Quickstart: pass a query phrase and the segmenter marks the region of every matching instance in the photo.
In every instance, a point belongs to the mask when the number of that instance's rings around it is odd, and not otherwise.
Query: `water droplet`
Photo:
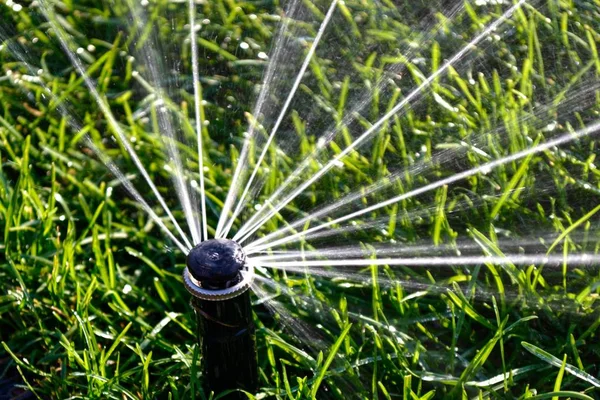
[[[485,165],[480,168],[480,172],[485,175],[489,174],[491,172],[491,168],[489,166],[485,166]]]
[[[547,125],[544,129],[544,131],[550,132],[555,130],[556,129],[558,124],[557,121],[553,121]]]

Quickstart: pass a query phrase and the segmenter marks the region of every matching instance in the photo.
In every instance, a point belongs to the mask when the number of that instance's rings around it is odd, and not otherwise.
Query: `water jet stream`
[[[600,263],[600,255],[592,253],[573,255],[537,255],[507,254],[503,256],[488,256],[422,257],[358,259],[312,260],[290,261],[262,261],[251,257],[247,260],[254,265],[268,268],[286,270],[297,272],[311,272],[310,267],[360,267],[377,265],[400,266],[410,266],[433,267],[489,264],[500,265],[560,265],[564,264],[593,265]]]
[[[181,251],[185,254],[190,250],[191,244],[177,223],[171,219],[185,243],[184,245],[170,230],[124,174],[113,161],[96,146],[89,135],[85,134],[82,138],[84,142],[125,188],[149,216],[165,233]],[[83,128],[77,117],[72,113],[50,89],[49,87],[40,80],[39,83],[44,92],[49,98],[51,104],[53,103],[61,116],[65,119],[73,131],[77,132],[81,132]],[[28,61],[26,56],[22,50],[10,42],[4,30],[0,26],[0,40],[5,43],[8,43],[8,48],[12,55],[22,62],[32,75],[37,75],[36,71]]]
[[[372,92],[383,90],[387,82],[386,75],[399,73],[402,68],[401,64],[394,64],[390,69],[385,71],[382,77],[378,79],[375,85],[376,89],[370,90],[358,100],[356,105],[339,121],[326,129],[325,134],[319,137],[317,146],[309,156],[305,158],[302,162],[285,180],[270,197],[266,204],[275,204],[280,195],[313,163],[330,142],[331,143],[342,129],[356,119],[356,115],[365,108],[373,96]],[[464,9],[464,4],[459,4],[444,17],[447,19],[451,19]],[[446,24],[440,22],[432,29],[435,33],[445,28]],[[417,43],[422,44],[431,39],[435,34],[429,33]],[[255,220],[266,208],[262,208],[259,212],[250,218]],[[251,199],[247,198],[237,207],[242,208]],[[410,58],[413,50],[409,49],[408,54],[403,57]],[[225,231],[221,234],[224,238],[229,232]],[[231,229],[232,223],[228,225]],[[252,222],[249,219],[248,223]]]
[[[356,114],[363,110],[373,96],[373,90],[378,91],[382,90],[387,83],[386,75],[398,73],[402,66],[399,64],[394,64],[390,69],[385,71],[384,76],[378,79],[375,85],[376,89],[370,90],[366,94],[362,96],[355,106],[339,121],[325,130],[325,134],[319,137],[318,145],[312,153],[302,161],[301,165],[296,168],[285,180],[270,197],[268,203],[275,204],[277,199],[287,187],[288,187],[304,172],[330,142],[334,140],[338,133],[346,126],[356,119]],[[464,4],[459,4],[444,17],[447,19],[451,19],[464,9]],[[445,28],[445,24],[440,22],[432,29],[435,33]],[[418,42],[421,44],[431,39],[435,34],[429,33]],[[251,198],[247,197],[241,200],[237,207],[242,209]],[[226,237],[234,222],[229,223],[229,229],[223,230],[221,236]],[[413,49],[409,49],[409,54],[404,56],[409,59]],[[261,181],[261,186],[253,190],[258,191],[262,185]],[[257,214],[264,212],[264,207]],[[256,214],[250,218],[258,218]]]
[[[154,38],[155,32],[150,32],[144,40],[140,50],[146,66],[148,68],[151,82],[156,89],[152,91],[158,100],[156,111],[160,133],[168,138],[165,142],[168,157],[172,160],[175,167],[175,172],[172,177],[172,181],[183,210],[194,243],[198,243],[201,238],[200,228],[197,216],[198,212],[196,201],[192,201],[188,188],[187,183],[184,178],[184,170],[180,154],[176,146],[177,136],[174,127],[172,118],[167,110],[162,107],[168,102],[161,86],[161,79],[165,74],[157,60],[161,60],[156,51],[158,44]],[[145,11],[140,9],[139,5],[131,0],[127,0],[128,5],[131,10],[131,15],[135,25],[139,31],[145,31],[147,24],[147,20],[145,16]]]
[[[322,210],[308,215],[299,220],[288,225],[280,230],[274,232],[246,246],[247,254],[264,253],[273,253],[273,247],[269,247],[269,250],[254,250],[260,244],[266,243],[270,245],[273,239],[287,232],[294,234],[299,232],[295,228],[302,225],[308,221],[312,221],[325,215],[330,211],[334,211],[340,207],[349,203],[345,197],[341,202],[336,202]],[[335,227],[336,228],[303,235],[292,242],[302,241],[304,242],[315,239],[320,239],[347,233],[358,232],[363,232],[378,228],[387,229],[390,219],[396,216],[383,216],[373,220],[363,221],[359,224],[351,224]],[[462,200],[454,204],[451,210],[445,210],[445,214],[448,215],[467,210],[467,209],[480,207],[487,200],[500,198],[507,193],[514,194],[524,191],[526,188],[519,188],[498,194],[488,194],[482,199],[472,199],[469,201]],[[402,217],[413,222],[418,219],[427,217],[437,210],[438,206],[434,204],[429,206],[422,207],[415,210],[411,210],[408,214]],[[547,192],[543,189],[537,189],[536,194]]]
[[[270,247],[287,243],[299,237],[351,219],[401,201],[472,176],[480,173],[484,173],[502,165],[521,159],[530,155],[539,153],[554,147],[591,135],[600,129],[600,123],[598,121],[589,126],[572,133],[566,133],[554,139],[536,146],[479,166],[435,182],[368,207],[364,209],[316,226],[283,239],[277,240],[267,245],[255,246],[249,245],[256,250],[262,250]]]
[[[90,137],[86,134],[84,137],[86,144],[91,148],[95,155],[99,157],[104,164],[108,167],[111,172],[127,190],[137,202],[141,205],[143,209],[151,218],[167,235],[184,254],[188,253],[191,247],[186,236],[182,236],[186,243],[185,245],[178,240],[154,211],[141,195],[124,175],[112,160],[105,155],[101,150],[97,148]]]
[[[284,61],[280,60],[284,51],[285,37],[291,20],[296,13],[300,0],[291,0],[285,12],[282,23],[275,37],[275,43],[273,47],[273,51],[264,76],[262,86],[252,115],[257,118],[261,113],[270,90],[270,88],[279,64]],[[258,121],[253,119],[243,144],[242,149],[230,186],[217,226],[215,233],[216,238],[227,236],[222,232],[223,226],[226,222],[236,199],[237,194],[243,185],[242,176],[249,161],[248,155]]]
[[[390,258],[398,255],[418,257],[423,254],[430,255],[435,254],[439,256],[470,256],[464,252],[481,251],[482,245],[471,240],[463,240],[455,243],[436,245],[428,242],[383,244],[378,246],[369,245],[368,247],[346,246],[319,248],[312,250],[296,250],[264,251],[263,255],[252,256],[251,259],[257,262],[274,262],[283,260],[302,261],[322,258],[326,260],[355,258],[360,257],[366,258],[373,256]],[[531,238],[522,238],[511,240],[499,240],[495,243],[502,251],[515,250],[526,247],[528,252],[537,249],[540,253],[548,251],[548,246],[556,240],[557,234]],[[584,235],[569,236],[570,243],[576,245],[581,243]],[[255,253],[246,251],[247,256]]]
[[[200,78],[198,62],[198,47],[197,42],[195,16],[196,12],[195,4],[195,0],[189,0],[190,26],[190,32],[192,55],[193,80],[195,103],[195,111],[198,155],[199,165],[200,194],[201,198],[202,228],[202,235],[201,240],[208,240],[206,205],[205,192],[203,155],[202,132],[202,125],[200,107],[201,98],[200,87]]]
[[[307,188],[318,180],[336,165],[339,161],[381,128],[383,124],[406,106],[421,93],[422,90],[430,86],[432,82],[444,73],[455,63],[474,48],[480,42],[511,16],[526,0],[520,0],[511,7],[492,23],[481,33],[477,36],[435,72],[432,74],[405,98],[360,136],[297,189],[277,204],[265,217],[258,221],[251,219],[245,224],[244,224],[233,238],[241,244],[246,240],[267,221],[272,217]]]
[[[227,234],[245,204],[244,201],[259,169],[268,151],[273,139],[277,132],[283,120],[288,108],[291,103],[317,48],[337,6],[338,0],[333,0],[313,42],[299,71],[295,81],[280,112],[275,124],[266,142],[247,183],[230,220],[223,231]]]
[[[421,175],[430,170],[437,164],[444,164],[455,159],[459,150],[452,148],[446,148],[431,156],[431,160],[421,160],[413,165],[395,172],[367,187],[363,187],[360,191],[349,194],[307,215],[284,228],[270,233],[246,246],[249,250],[257,245],[269,242],[287,232],[298,233],[295,229],[307,223],[339,211],[343,207],[357,201],[362,201],[366,196],[382,190],[392,185],[398,181],[404,182],[407,176]],[[575,92],[563,98],[560,103],[570,109],[589,106],[595,102],[597,92],[600,88],[600,82],[594,82]],[[554,100],[546,104],[535,108],[532,113],[519,117],[516,123],[521,124],[536,118],[541,120],[535,124],[535,128],[540,130],[556,120],[555,110],[556,106]],[[464,150],[471,150],[482,153],[478,146],[485,145],[490,134],[499,135],[506,132],[506,128],[496,128],[492,132],[480,134],[469,140],[469,144],[463,141]],[[350,231],[358,229],[362,226],[366,227],[377,226],[377,221],[369,221],[355,227],[337,227],[336,231],[341,229]],[[303,236],[302,240],[323,236],[330,236],[335,233],[322,232]],[[420,215],[427,210],[419,210]],[[543,189],[535,189],[538,193]],[[499,197],[492,193],[492,197]]]
[[[293,228],[300,226],[307,222],[339,211],[341,207],[363,199],[368,195],[374,193],[394,184],[398,181],[404,182],[407,176],[421,175],[430,170],[437,164],[443,164],[455,160],[458,152],[471,150],[489,158],[489,155],[482,152],[479,147],[486,145],[490,135],[498,136],[506,133],[506,128],[499,127],[490,132],[479,134],[465,142],[466,138],[459,144],[465,147],[458,148],[445,148],[433,155],[430,160],[421,160],[410,166],[394,172],[382,179],[356,193],[351,193],[290,224],[287,230],[293,232]],[[600,88],[600,82],[593,82],[578,90],[574,90],[568,96],[564,93],[559,96],[561,105],[570,110],[569,115],[575,110],[590,107],[596,100],[597,93]],[[542,130],[556,121],[556,98],[546,104],[535,106],[532,112],[518,117],[517,121],[510,121],[514,124],[523,124],[535,119],[534,129]],[[277,231],[268,234],[259,240],[255,241],[252,245],[264,243],[285,232]],[[280,193],[281,187],[270,197],[271,201],[277,198],[277,193]],[[268,208],[263,207],[255,216]],[[369,225],[376,225],[375,221],[370,221]],[[310,157],[303,163],[310,162]],[[282,185],[285,186],[288,180]]]
[[[541,308],[559,309],[563,312],[576,315],[581,311],[575,306],[571,309],[567,308],[568,303],[555,304],[554,302],[547,302],[535,292],[525,293],[505,288],[501,291],[495,290],[487,290],[475,285],[476,281],[472,280],[467,288],[457,287],[447,282],[436,282],[400,279],[395,279],[381,273],[376,278],[377,285],[384,288],[393,290],[400,287],[410,293],[404,296],[403,300],[435,294],[442,294],[464,288],[464,294],[474,301],[488,302],[493,297],[502,298],[506,301],[514,301],[520,299],[527,301],[530,306]],[[301,267],[285,267],[283,271],[299,274],[304,274],[308,273],[313,276],[339,280],[356,283],[364,287],[373,285],[373,279],[370,272],[366,273],[359,271],[359,268],[346,268],[342,270],[338,267],[313,266],[309,270]],[[282,292],[289,297],[292,302],[299,298],[317,307],[322,304],[316,299],[300,295],[287,286],[270,278],[261,277],[257,275],[256,280],[252,287],[256,292],[257,286],[256,281],[260,281],[265,285]],[[367,319],[372,323],[376,322],[362,314],[349,312],[349,316]],[[271,298],[264,290],[262,294],[256,293],[261,298]],[[295,319],[289,322],[295,328]],[[399,324],[393,323],[389,328],[394,328]],[[408,321],[402,319],[402,323],[406,324]],[[338,283],[343,285],[343,281]]]
[[[116,133],[120,141],[131,157],[135,164],[173,224],[184,240],[188,248],[193,247],[189,241],[167,205],[164,199],[153,182],[134,149],[131,145],[109,107],[105,99],[101,96],[96,87],[87,74],[81,62],[69,48],[67,36],[60,26],[53,11],[48,4],[46,0],[41,0],[39,4],[43,14],[49,22],[56,34],[61,46],[77,71],[78,71],[96,102],[106,117],[108,122],[114,133]]]

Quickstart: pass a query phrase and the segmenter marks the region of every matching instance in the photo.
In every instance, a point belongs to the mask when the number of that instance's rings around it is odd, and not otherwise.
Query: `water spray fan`
[[[187,256],[187,266],[184,271],[184,282],[187,289],[193,296],[191,302],[196,314],[197,322],[198,342],[202,350],[205,389],[217,393],[227,390],[240,389],[254,393],[257,389],[257,361],[254,323],[252,317],[249,289],[254,277],[254,269],[246,261],[246,256],[241,246],[235,241],[223,239],[211,239],[203,242],[193,248]],[[229,394],[228,399],[247,398],[240,392]]]

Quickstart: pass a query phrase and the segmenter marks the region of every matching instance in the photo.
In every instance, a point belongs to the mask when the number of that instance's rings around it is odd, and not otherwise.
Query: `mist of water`
[[[278,237],[292,233],[299,233],[295,231],[304,225],[332,215],[346,209],[348,207],[362,207],[359,203],[370,195],[378,193],[400,182],[405,182],[407,177],[423,175],[440,165],[444,165],[455,161],[457,157],[462,156],[461,152],[473,151],[489,159],[490,155],[483,151],[490,136],[495,137],[507,136],[506,128],[501,127],[488,132],[476,135],[468,140],[468,143],[462,140],[460,148],[445,148],[432,155],[430,160],[423,159],[406,168],[393,172],[372,184],[354,191],[343,197],[305,215],[304,217],[288,224],[283,228],[269,233],[247,245],[248,250],[256,246],[272,242]],[[580,107],[592,106],[600,86],[600,82],[592,82],[586,86],[563,95],[560,104],[572,112]],[[556,106],[553,101],[548,104],[536,106],[531,113],[526,114],[511,122],[515,124],[522,124],[536,120],[534,125],[539,131],[554,124],[557,117]],[[334,230],[341,233],[346,230],[350,231],[385,225],[389,220],[389,216],[373,221],[363,222],[359,225],[345,227],[337,226]],[[294,241],[335,234],[335,232],[320,232],[306,233],[298,237]],[[424,214],[425,210],[411,210],[409,218],[413,220]],[[536,193],[541,193],[548,190],[544,187],[536,187]],[[469,205],[476,208],[481,205],[481,202]],[[493,193],[488,193],[487,196],[498,196]],[[435,210],[436,206],[432,206],[430,210]],[[526,190],[522,187],[519,191]]]
[[[199,215],[197,202],[191,194],[184,176],[185,174],[181,156],[177,147],[177,134],[173,117],[165,106],[169,101],[162,87],[165,74],[164,67],[161,63],[161,58],[157,51],[159,47],[153,31],[145,37],[142,45],[137,47],[143,61],[144,66],[148,69],[150,81],[153,88],[153,93],[156,98],[156,114],[158,122],[159,133],[165,137],[165,144],[167,156],[174,166],[172,177],[174,188],[184,213],[194,244],[200,243],[201,235],[199,224]],[[131,20],[137,30],[143,33],[148,25],[145,12],[139,3],[128,0],[128,4],[131,11]],[[201,174],[201,184],[203,182]]]
[[[285,61],[287,37],[290,23],[297,13],[300,5],[300,0],[290,0],[284,13],[284,17],[275,36],[269,62],[263,78],[262,86],[252,114],[254,116],[259,116],[262,112],[269,94],[273,85],[276,86],[276,76],[278,69]],[[255,137],[258,122],[254,118],[245,137],[242,149],[218,223],[216,230],[216,237],[220,237],[224,236],[222,232],[224,225],[229,217],[238,194],[244,184],[244,177],[250,161],[249,157],[250,147]]]
[[[383,90],[388,83],[387,80],[388,76],[396,74],[402,71],[402,66],[398,65],[393,65],[376,83],[374,88],[367,90],[345,116],[342,120],[324,130],[324,134],[320,135],[315,150],[280,184],[275,192],[267,203],[276,204],[277,200],[287,188],[296,182],[304,171],[314,162],[327,146],[342,130],[346,126],[356,119],[356,115],[365,108],[372,99],[375,92]],[[251,200],[251,196],[241,196],[236,209],[239,211],[230,218],[230,222],[221,234],[221,231],[218,237],[226,237],[235,221],[235,217],[240,215],[241,211],[247,204]],[[434,36],[434,33],[444,29],[444,23],[438,23],[432,30],[419,40],[418,44],[423,44]],[[464,4],[458,4],[446,12],[446,18],[451,19],[464,9]],[[289,93],[289,94],[284,107],[276,124],[277,127],[281,122],[283,115],[287,109],[296,89]],[[253,191],[256,195],[262,186],[262,182],[258,182],[253,185]],[[408,48],[405,58],[409,58],[414,53],[414,49]],[[250,179],[246,186],[246,193],[252,183],[253,179]],[[269,142],[262,151],[266,153]],[[320,28],[320,34],[324,30]],[[330,12],[334,5],[331,5]]]
[[[164,202],[161,203],[170,220],[173,224],[183,240],[183,242],[174,235],[130,181],[130,180],[104,152],[96,146],[88,134],[84,134],[82,138],[85,144],[100,160],[111,172],[138,203],[141,207],[182,252],[186,254],[192,246],[178,223]],[[40,79],[38,83],[43,89],[51,104],[56,107],[60,115],[64,118],[73,131],[77,132],[81,132],[83,128],[76,115],[73,114],[62,100],[56,96],[46,84]],[[27,68],[32,76],[37,76],[37,70],[29,61],[24,49],[11,42],[0,26],[0,40],[7,45],[10,52],[16,58]]]
[[[83,79],[93,97],[105,116],[112,130],[118,137],[146,182],[156,197],[158,201],[184,240],[188,244],[189,242],[165,201],[143,165],[139,157],[127,138],[103,96],[101,96],[92,80],[89,77],[82,63],[69,46],[69,39],[67,34],[56,20],[56,16],[52,7],[46,0],[42,0],[39,4],[40,8],[52,27],[64,51],[77,71]]]
[[[500,25],[510,17],[526,0],[519,0],[517,3],[504,12],[501,16],[488,26],[467,45],[430,76],[393,108],[342,151],[331,160],[309,179],[301,185],[293,192],[271,208],[264,207],[265,210],[269,210],[266,216],[262,217],[260,213],[255,214],[249,221],[244,224],[233,238],[235,241],[243,242],[279,211],[338,164],[342,158],[349,154],[357,147],[364,142],[375,133],[390,119],[417,97],[440,76],[448,71],[451,66],[471,51],[478,43],[484,39]],[[267,204],[272,204],[272,200],[267,200]]]
[[[572,133],[566,133],[556,138],[551,140],[491,162],[486,163],[479,166],[432,183],[365,208],[316,226],[282,239],[276,240],[272,243],[258,246],[255,245],[255,250],[262,250],[274,246],[290,242],[301,236],[326,228],[357,217],[404,200],[469,177],[481,173],[487,173],[497,167],[526,157],[530,155],[536,154],[575,140],[589,136],[596,133],[600,130],[600,122],[596,122]]]
[[[229,223],[225,225],[223,236],[227,234],[241,211],[249,191],[269,149],[269,147],[275,136],[284,118],[294,96],[308,67],[337,6],[338,0],[333,0],[312,44],[301,67],[297,76],[275,123],[251,174],[242,193],[239,200],[238,205],[234,211]]]

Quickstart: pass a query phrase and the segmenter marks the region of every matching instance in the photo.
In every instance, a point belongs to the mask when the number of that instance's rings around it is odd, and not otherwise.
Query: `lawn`
[[[211,238],[232,216],[229,237],[237,236],[261,269],[252,293],[261,389],[248,397],[289,399],[600,398],[600,307],[600,171],[597,166],[600,107],[600,0],[495,1],[437,0],[349,0],[332,3],[320,0],[278,1],[199,0],[194,3],[201,101],[195,101],[188,2],[160,0],[86,0],[57,2],[0,0],[0,322],[0,399],[157,399],[218,398],[203,390],[202,353],[197,343],[194,314],[182,278],[186,256],[165,230],[180,240],[174,219],[191,241],[195,220],[187,218],[185,199],[198,211],[201,198],[196,121],[201,128],[208,233]],[[237,188],[238,201],[255,166],[256,173],[243,202],[226,205],[230,187]],[[239,161],[245,162],[241,181],[234,178]],[[147,170],[150,186],[137,166],[138,162]],[[306,71],[294,85],[307,56]],[[189,195],[174,189],[179,182]]]

